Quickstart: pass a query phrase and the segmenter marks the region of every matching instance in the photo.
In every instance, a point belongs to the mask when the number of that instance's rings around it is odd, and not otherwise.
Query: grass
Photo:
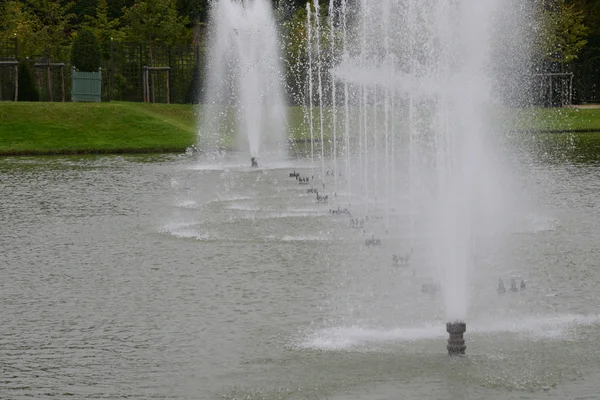
[[[495,114],[497,118],[506,124],[505,128],[509,130],[525,132],[546,132],[550,133],[565,132],[596,132],[600,131],[600,109],[596,108],[564,108],[558,109],[527,108],[523,109],[506,109],[498,110]]]
[[[2,102],[0,106],[0,155],[19,155],[109,153],[174,152],[184,151],[196,141],[196,132],[193,108],[185,105],[150,105],[138,103],[27,103]]]
[[[0,102],[0,155],[34,155],[57,154],[173,152],[182,152],[197,143],[197,113],[201,106],[131,103],[121,102],[99,103],[52,103]],[[505,131],[532,132],[600,132],[600,109],[498,109],[492,111],[496,125]],[[289,107],[286,121],[290,139],[297,141],[308,140],[309,125],[301,107]],[[324,137],[329,140],[332,121],[331,109],[324,109]],[[319,112],[313,112],[313,131],[316,139],[320,138]],[[599,143],[600,134],[578,135],[580,141]],[[350,121],[352,127],[359,123],[357,112],[351,112]],[[344,119],[339,108],[338,129],[343,130]],[[225,143],[231,143],[231,139],[224,133]],[[559,143],[562,139],[556,135],[554,139]]]

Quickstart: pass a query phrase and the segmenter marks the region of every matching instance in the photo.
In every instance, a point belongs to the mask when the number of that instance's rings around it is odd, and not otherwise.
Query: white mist
[[[212,3],[210,18],[209,52],[207,56],[205,91],[203,101],[204,105],[199,124],[199,144],[202,149],[233,147],[239,151],[248,152],[250,157],[261,157],[266,153],[281,150],[286,139],[286,108],[283,89],[283,77],[278,46],[278,33],[274,20],[270,2],[266,0],[239,1],[231,0],[218,0]],[[236,138],[231,144],[225,140],[227,136]]]

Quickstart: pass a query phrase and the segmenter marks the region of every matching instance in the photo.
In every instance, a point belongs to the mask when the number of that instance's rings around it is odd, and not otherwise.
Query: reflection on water
[[[391,398],[480,399],[593,397],[600,391],[599,315],[597,297],[600,232],[600,163],[596,149],[579,158],[537,144],[539,151],[523,170],[524,183],[537,201],[501,252],[489,252],[483,239],[477,254],[478,270],[473,285],[473,305],[467,333],[468,357],[451,361],[445,354],[445,335],[439,298],[420,292],[428,277],[415,265],[416,273],[392,265],[391,257],[404,243],[401,236],[385,239],[379,248],[365,248],[361,231],[349,229],[348,217],[328,215],[329,205],[317,204],[288,175],[290,168],[307,168],[300,161],[252,172],[246,164],[204,169],[192,156],[21,157],[0,159],[0,222],[0,316],[0,398],[163,398],[167,399],[204,398],[255,399],[304,398],[360,399]],[[527,280],[527,290],[498,297],[494,289],[500,276],[505,282],[514,277]]]

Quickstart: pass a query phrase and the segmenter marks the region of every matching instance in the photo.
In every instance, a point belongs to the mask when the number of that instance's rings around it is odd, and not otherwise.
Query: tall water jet
[[[453,354],[464,354],[463,334],[469,312],[470,280],[474,267],[474,245],[477,235],[502,233],[505,217],[511,213],[511,194],[498,184],[506,180],[505,171],[497,161],[488,112],[493,105],[492,31],[499,24],[497,10],[513,5],[495,0],[360,0],[352,11],[344,0],[341,4],[344,54],[340,63],[330,71],[336,82],[344,85],[346,119],[352,108],[356,123],[346,125],[345,138],[358,137],[354,150],[360,162],[346,166],[357,169],[366,213],[381,211],[380,199],[386,200],[383,210],[386,224],[392,207],[404,211],[402,222],[409,220],[403,227],[411,247],[418,244],[421,262],[441,287],[444,311],[453,343],[448,350]],[[351,12],[355,26],[347,28],[345,24]]]
[[[307,35],[308,75],[308,109],[309,127],[310,135],[311,169],[314,168],[314,131],[313,108],[313,45],[312,47],[313,39],[312,29],[311,6],[310,0],[306,5],[307,13]]]
[[[321,39],[321,21],[319,0],[314,0],[314,16],[316,32],[315,33],[315,40],[317,56],[317,66],[318,88],[319,110],[320,131],[321,147],[321,172],[322,180],[324,180],[325,174],[325,161],[324,148],[325,144],[324,139],[324,121],[323,98],[322,68]]]
[[[336,84],[334,76],[331,74],[331,100],[332,104],[331,106],[333,139],[333,147],[332,151],[333,157],[334,185],[334,192],[337,192],[337,178],[338,174],[337,155],[337,117]],[[334,19],[335,15],[335,9],[334,0],[330,0],[328,21],[330,33],[330,59],[335,60],[335,23]]]
[[[351,152],[350,143],[349,98],[349,87],[347,82],[344,82],[344,130],[346,165],[345,175],[348,186],[348,194],[352,195],[352,183],[350,175],[350,154]],[[347,18],[347,0],[342,0],[341,9],[342,31],[342,62],[344,62],[348,59],[347,36],[347,27],[348,23]],[[332,73],[332,80],[335,80],[335,78]]]
[[[255,0],[242,2],[234,0],[218,0],[212,3],[210,14],[210,47],[206,73],[206,87],[203,100],[204,105],[201,114],[199,134],[200,145],[203,149],[214,150],[228,148],[234,143],[236,150],[247,151],[252,160],[252,166],[257,166],[259,158],[265,154],[283,151],[286,138],[286,109],[283,91],[283,77],[278,46],[278,34],[272,13],[272,8],[269,0]]]

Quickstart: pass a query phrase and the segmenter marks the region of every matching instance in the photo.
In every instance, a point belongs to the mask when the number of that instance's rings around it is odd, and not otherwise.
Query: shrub
[[[199,66],[195,66],[191,82],[186,93],[185,100],[185,104],[199,104],[201,101],[202,75],[201,70]]]
[[[18,66],[18,101],[39,101],[39,94],[38,89],[35,85],[32,76],[29,65],[25,62],[20,62]]]
[[[77,36],[72,45],[71,60],[72,65],[76,67],[78,71],[87,72],[97,72],[101,65],[101,56],[99,43],[94,33],[89,30],[82,30]]]

